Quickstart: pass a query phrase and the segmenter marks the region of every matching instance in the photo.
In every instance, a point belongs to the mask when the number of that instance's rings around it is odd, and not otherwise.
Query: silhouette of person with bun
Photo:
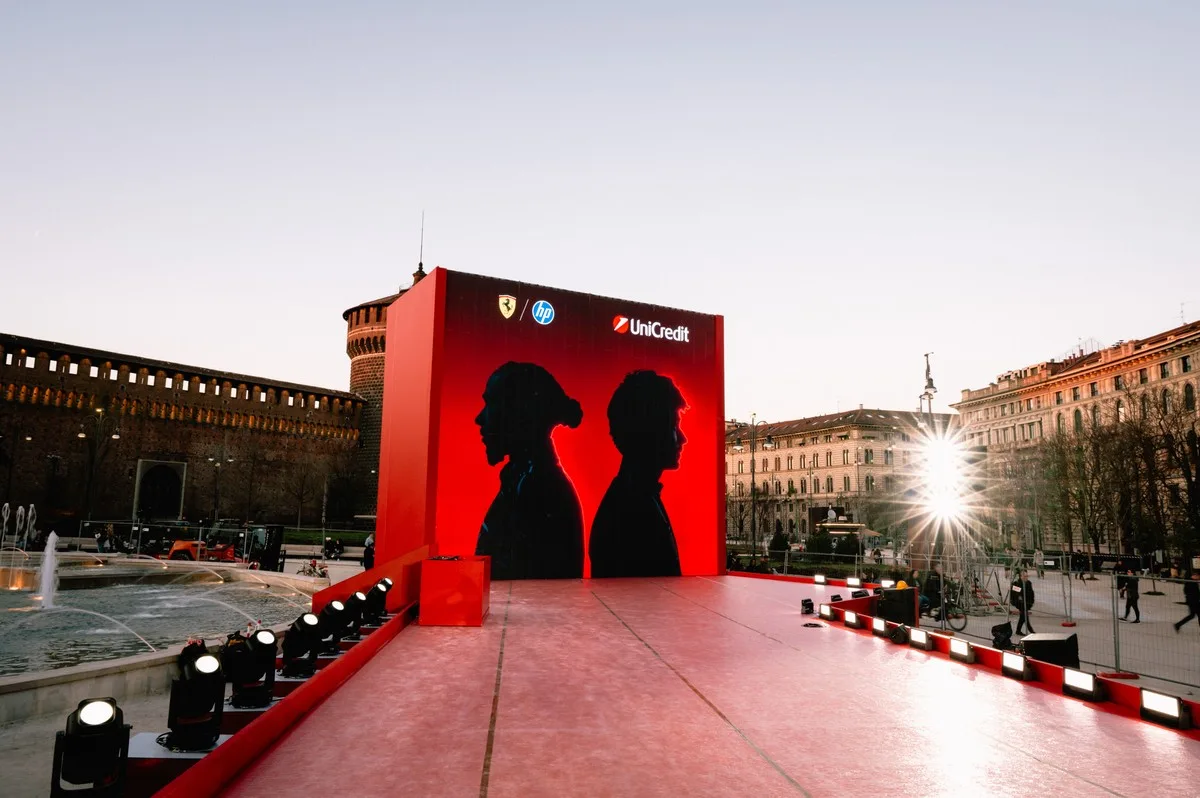
[[[678,468],[686,439],[680,427],[680,414],[687,409],[686,401],[671,379],[647,369],[628,374],[611,397],[607,412],[612,440],[622,456],[622,462],[597,511],[592,527],[589,548],[592,577],[641,576],[680,576],[681,570],[676,541],[666,509],[661,499],[661,475],[664,470]]]
[[[579,402],[568,397],[554,377],[543,367],[530,363],[507,362],[489,377],[483,397],[485,405],[476,418],[490,466],[509,460],[500,473],[500,489],[487,512],[479,533],[475,554],[491,556],[492,579],[549,578],[581,578],[583,574],[583,516],[576,490],[559,463],[550,433],[560,424],[575,428],[582,422],[582,410]]]

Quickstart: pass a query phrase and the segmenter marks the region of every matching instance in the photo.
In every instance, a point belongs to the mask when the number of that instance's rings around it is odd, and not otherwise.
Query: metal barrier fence
[[[915,578],[923,591],[933,565],[940,565],[947,577],[926,608],[922,626],[945,629],[992,644],[994,627],[1011,623],[1014,631],[1020,616],[1011,601],[1011,586],[1019,569],[1025,570],[1035,598],[1027,619],[1036,632],[1076,633],[1078,639],[1081,663],[1095,670],[1129,672],[1175,684],[1200,687],[1200,615],[1189,618],[1176,630],[1176,624],[1192,614],[1185,600],[1184,586],[1189,580],[1136,574],[1136,587],[1131,591],[1125,575],[1108,572],[1071,572],[1069,563],[1048,557],[1039,569],[1026,555],[1014,564],[1012,558],[941,561],[935,558]],[[869,580],[889,578],[913,581],[911,564],[886,552],[880,563],[870,556],[779,551],[755,560],[743,557],[731,567],[785,574],[824,574],[837,577],[856,576]],[[937,608],[943,603],[952,608],[944,618]],[[1136,590],[1137,600],[1131,604],[1126,598]],[[1024,634],[1012,636],[1014,644],[1023,638]]]

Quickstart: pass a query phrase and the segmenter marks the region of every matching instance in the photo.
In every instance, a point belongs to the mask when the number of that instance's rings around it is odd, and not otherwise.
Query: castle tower
[[[356,509],[357,514],[373,515],[376,509],[384,385],[384,371],[387,317],[388,307],[408,289],[402,289],[397,293],[352,307],[343,313],[343,319],[347,321],[347,340],[346,351],[351,361],[349,390],[366,400],[360,419],[360,437],[355,459],[355,482],[363,486]],[[426,275],[420,263],[413,277],[413,286]]]

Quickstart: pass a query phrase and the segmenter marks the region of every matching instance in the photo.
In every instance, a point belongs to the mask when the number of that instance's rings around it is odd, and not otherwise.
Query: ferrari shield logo
[[[508,295],[499,295],[498,302],[499,309],[504,318],[508,319],[514,314],[516,307],[516,301],[515,297]]]

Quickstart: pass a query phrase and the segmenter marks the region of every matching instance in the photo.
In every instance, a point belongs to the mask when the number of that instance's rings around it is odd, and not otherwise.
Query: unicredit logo
[[[613,331],[619,334],[627,334],[683,342],[689,342],[689,331],[688,327],[681,325],[673,327],[665,326],[660,322],[650,322],[617,315],[613,320]]]

